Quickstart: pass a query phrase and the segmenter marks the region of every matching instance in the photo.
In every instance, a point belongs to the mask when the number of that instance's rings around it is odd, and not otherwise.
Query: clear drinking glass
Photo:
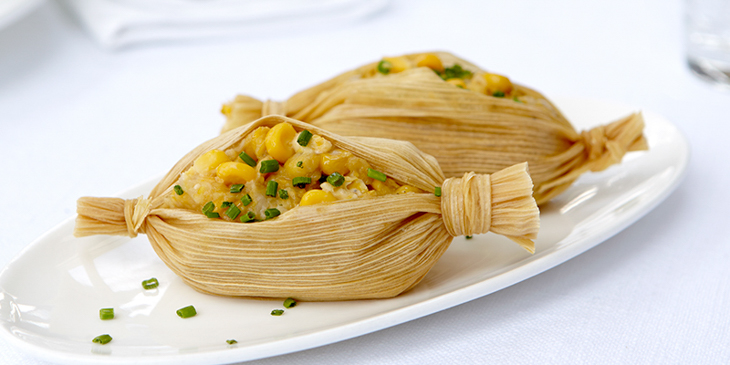
[[[730,88],[730,0],[685,0],[686,27],[685,32],[686,36],[687,58],[688,65],[693,72],[705,80]]]

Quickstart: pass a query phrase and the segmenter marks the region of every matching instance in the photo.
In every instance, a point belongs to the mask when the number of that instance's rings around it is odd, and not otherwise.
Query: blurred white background
[[[394,0],[377,12],[345,22],[322,22],[280,31],[267,30],[203,39],[143,43],[110,50],[96,42],[67,8],[56,1],[46,1],[0,30],[0,235],[0,268],[43,233],[75,214],[75,201],[80,196],[109,196],[165,171],[194,146],[216,135],[224,120],[218,109],[237,93],[279,100],[341,72],[388,55],[444,49],[550,96],[574,96],[614,101],[663,114],[684,132],[692,147],[692,161],[685,182],[659,207],[626,230],[589,251],[549,271],[501,291],[442,312],[361,337],[297,353],[251,362],[255,364],[399,364],[730,363],[730,284],[727,193],[730,120],[730,94],[695,78],[685,65],[681,0],[603,1],[556,0],[478,1]],[[46,364],[0,340],[0,364]]]

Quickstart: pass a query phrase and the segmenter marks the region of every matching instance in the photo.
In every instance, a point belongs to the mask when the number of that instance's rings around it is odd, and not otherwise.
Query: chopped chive
[[[240,200],[244,206],[248,206],[252,201],[251,195],[247,194],[240,199]]]
[[[276,197],[278,188],[278,184],[276,181],[270,180],[267,185],[265,195],[267,196]]]
[[[286,308],[291,308],[295,306],[296,306],[297,302],[292,298],[288,298],[283,302],[283,306]]]
[[[266,220],[271,219],[281,214],[279,210],[275,208],[269,208],[271,209],[266,209],[264,213],[265,213]]]
[[[297,167],[302,168],[303,168],[303,161],[298,161],[296,165]]]
[[[442,192],[441,187],[435,187],[435,191],[434,192],[435,196],[440,197],[442,196]]]
[[[225,213],[231,220],[235,220],[241,212],[241,210],[235,205],[231,205]]]
[[[339,187],[343,184],[345,180],[343,175],[337,172],[334,172],[334,173],[328,176],[327,178],[327,182],[331,185],[335,187]]]
[[[220,218],[220,217],[219,213],[215,212],[209,212],[205,213],[206,217],[211,218]]]
[[[107,334],[103,334],[96,337],[92,340],[93,343],[97,343],[103,345],[109,343],[112,339],[112,337],[111,336]]]
[[[153,277],[152,278],[142,281],[142,285],[144,289],[148,290],[157,288],[159,285],[159,283],[157,279]]]
[[[192,305],[189,306],[181,308],[176,311],[177,315],[182,318],[189,318],[195,316],[197,313],[195,309]]]
[[[495,91],[492,95],[492,96],[497,97],[505,97],[505,93],[502,91]]]
[[[385,183],[387,177],[384,173],[368,168],[367,172],[367,176]]]
[[[101,320],[106,320],[113,319],[114,317],[114,309],[112,308],[102,308],[101,310],[100,308],[99,315]]]
[[[251,211],[249,211],[249,212],[241,216],[240,221],[246,223],[251,222],[255,220],[255,213],[254,213]]]
[[[271,313],[272,316],[281,316],[284,312],[284,310],[280,309],[274,309],[276,310],[272,310]]]
[[[261,165],[260,170],[261,173],[268,173],[275,172],[279,170],[279,164],[277,160],[263,160],[265,161],[261,161]]]
[[[303,130],[300,134],[297,140],[297,143],[302,146],[306,147],[310,141],[312,137],[312,133],[307,130]]]
[[[473,236],[471,235],[467,235],[466,234],[465,239],[469,240],[473,238]]]
[[[306,185],[311,183],[311,178],[309,177],[295,177],[292,181],[292,185],[295,186],[299,188],[305,188]]]
[[[250,166],[255,167],[256,165],[256,161],[250,156],[245,152],[241,152],[239,155],[239,159],[240,157],[242,161]]]
[[[393,66],[391,62],[385,60],[381,60],[378,64],[377,67],[377,71],[385,75],[389,74]]]
[[[233,203],[228,201],[224,201],[223,203],[222,201],[221,207],[224,208],[230,207]]]
[[[207,202],[202,209],[203,214],[204,214],[209,218],[218,218],[220,217],[218,213],[213,211],[215,208],[215,204],[211,201]]]
[[[230,190],[231,193],[240,193],[243,189],[246,186],[243,184],[233,184],[235,185],[231,185]]]
[[[230,345],[236,344],[238,342],[234,339],[229,339],[225,341],[227,342],[226,343]]]
[[[319,179],[318,182],[321,184],[325,182],[326,182],[328,176],[324,174],[322,174]]]
[[[513,96],[513,99],[515,102],[524,103],[515,96],[514,98]]]
[[[174,189],[174,192],[178,195],[182,195],[184,192],[181,186],[179,185],[175,185],[173,189]]]
[[[288,199],[289,197],[289,195],[287,191],[288,190],[282,189],[280,190],[279,191],[279,197],[282,199]]]

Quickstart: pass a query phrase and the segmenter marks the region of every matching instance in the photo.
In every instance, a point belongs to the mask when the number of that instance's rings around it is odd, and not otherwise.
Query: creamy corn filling
[[[388,194],[422,192],[417,188],[407,185],[402,185],[371,168],[367,161],[349,152],[335,147],[326,139],[306,131],[297,132],[290,123],[280,123],[273,127],[259,127],[244,138],[242,150],[211,150],[198,157],[190,168],[181,174],[172,193],[166,199],[163,207],[187,209],[203,213],[209,217],[233,221],[252,222],[274,218],[299,205],[309,205],[348,199],[367,198]]]
[[[502,75],[480,71],[473,73],[464,69],[457,63],[446,68],[441,60],[436,54],[427,54],[412,58],[403,56],[399,57],[387,57],[382,59],[378,64],[377,71],[381,74],[385,75],[402,72],[415,67],[427,67],[435,71],[446,82],[455,86],[491,96],[512,98],[516,101],[520,101],[509,78]]]

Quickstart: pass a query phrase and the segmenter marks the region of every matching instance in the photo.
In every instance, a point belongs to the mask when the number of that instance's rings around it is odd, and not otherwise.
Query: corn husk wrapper
[[[240,94],[230,105],[230,113],[222,131],[250,122],[263,115],[278,114],[289,116],[343,135],[354,135],[409,140],[423,151],[436,157],[447,177],[461,176],[464,172],[492,173],[517,163],[528,161],[535,189],[534,195],[539,204],[546,202],[566,189],[582,174],[589,171],[600,171],[621,161],[626,152],[646,149],[647,145],[642,133],[644,124],[641,114],[635,113],[605,125],[581,132],[577,131],[551,102],[538,92],[515,83],[513,94],[519,95],[520,103],[508,98],[498,98],[459,88],[445,82],[430,69],[422,67],[386,76],[366,78],[377,74],[377,61],[344,73],[330,80],[296,94],[285,102],[263,102]],[[481,71],[478,67],[449,53],[435,52],[447,67],[456,63],[473,72]],[[416,60],[421,54],[404,56]]]
[[[454,236],[492,232],[506,236],[532,252],[539,225],[539,212],[531,195],[532,185],[524,163],[490,175],[466,174],[462,177],[444,180],[442,172],[434,158],[421,152],[410,143],[383,139],[343,137],[298,121],[278,116],[269,116],[203,143],[180,160],[156,186],[147,198],[131,199],[85,197],[78,200],[75,236],[110,234],[132,236],[145,232],[158,256],[189,285],[201,292],[229,296],[292,298],[314,301],[393,297],[415,286],[443,254]],[[371,166],[399,182],[414,186],[428,192],[384,196],[295,207],[275,219],[253,223],[241,223],[209,218],[200,213],[183,209],[166,209],[159,207],[182,172],[188,169],[198,156],[212,149],[242,149],[244,137],[259,126],[271,126],[288,121],[298,130],[306,129],[331,141],[334,145],[368,161]],[[442,198],[433,194],[434,186],[442,186]]]

